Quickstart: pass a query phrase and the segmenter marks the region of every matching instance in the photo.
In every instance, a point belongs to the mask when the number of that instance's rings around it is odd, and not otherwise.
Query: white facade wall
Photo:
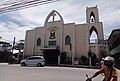
[[[24,55],[29,55],[27,56],[32,55],[33,55],[34,51],[34,42],[35,38],[34,40],[35,36],[35,30],[29,30],[27,31],[26,32],[25,43],[24,48],[25,46],[24,51]]]
[[[35,42],[34,47],[34,51],[35,49],[34,54],[37,55],[43,55],[43,54],[40,49],[44,47],[44,27],[39,27],[35,29],[36,34],[35,36],[35,40],[34,44]],[[37,39],[40,38],[41,40],[41,46],[37,46]]]
[[[75,23],[70,23],[68,24],[64,24],[64,28],[63,32],[64,30],[63,37],[63,41],[64,39],[63,44],[63,51],[68,53],[66,54],[70,57],[74,58],[75,56],[75,51],[76,47],[75,42],[75,32],[76,34],[75,29]],[[70,49],[70,45],[65,45],[65,37],[68,35],[70,37],[71,41],[71,47]]]
[[[87,31],[86,33],[86,29],[87,25],[85,24],[79,24],[81,25],[76,25],[76,57],[81,57],[82,55],[87,56],[86,54],[87,54],[89,46],[88,43],[89,41],[87,37],[88,33]]]

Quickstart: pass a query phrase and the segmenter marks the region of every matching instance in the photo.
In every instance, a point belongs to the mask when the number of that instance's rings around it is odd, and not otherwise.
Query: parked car
[[[21,66],[38,66],[38,67],[46,65],[45,64],[45,59],[41,56],[30,56],[32,57],[28,57],[28,58],[21,61]]]

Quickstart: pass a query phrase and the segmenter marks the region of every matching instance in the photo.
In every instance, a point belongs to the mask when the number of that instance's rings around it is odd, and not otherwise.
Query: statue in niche
[[[50,37],[48,38],[53,39],[57,38],[56,37],[55,34],[55,30],[53,29],[51,29],[50,33]]]

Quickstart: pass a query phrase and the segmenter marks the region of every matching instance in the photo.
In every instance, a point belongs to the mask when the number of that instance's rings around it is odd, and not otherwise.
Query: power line
[[[5,1],[1,2],[0,6],[5,6],[13,4],[18,3],[25,1],[26,0],[7,0],[9,1]]]
[[[20,3],[20,2],[11,3],[12,5],[6,7],[0,8],[0,14],[13,11],[19,10],[32,7],[41,5],[46,4],[52,3],[57,1],[61,1],[59,0],[31,0],[33,1],[29,0],[31,1],[25,1]]]

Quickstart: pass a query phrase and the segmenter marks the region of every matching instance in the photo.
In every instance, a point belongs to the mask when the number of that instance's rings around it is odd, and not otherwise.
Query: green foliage
[[[84,65],[88,65],[88,58],[82,55],[81,60],[81,64]]]
[[[67,57],[66,60],[66,64],[72,64],[72,59],[69,57]]]
[[[100,50],[100,54],[101,58],[105,58],[107,56],[107,52],[104,50]]]
[[[66,52],[62,52],[60,58],[61,63],[64,64],[65,64],[66,60],[66,56],[67,56]]]
[[[24,41],[26,40],[19,40],[15,46],[14,45],[14,49],[16,49],[20,51],[20,53],[23,48],[24,50]]]

